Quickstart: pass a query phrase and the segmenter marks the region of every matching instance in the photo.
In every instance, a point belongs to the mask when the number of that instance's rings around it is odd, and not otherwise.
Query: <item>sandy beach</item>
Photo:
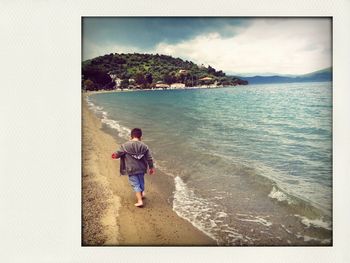
[[[144,208],[134,208],[135,197],[129,185],[127,177],[119,175],[119,160],[111,160],[111,153],[117,149],[118,145],[114,138],[102,131],[101,123],[93,113],[89,110],[83,97],[82,106],[82,222],[82,246],[116,245],[137,246],[157,245],[180,246],[216,245],[216,242],[200,231],[187,221],[178,216],[172,209],[170,195],[174,188],[173,179],[157,171],[155,175],[146,175],[146,196]]]

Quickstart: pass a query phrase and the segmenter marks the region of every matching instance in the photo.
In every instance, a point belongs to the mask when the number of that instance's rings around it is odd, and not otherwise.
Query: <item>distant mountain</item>
[[[284,83],[305,82],[317,82],[332,81],[332,67],[328,68],[302,75],[288,76],[275,75],[271,76],[260,76],[248,77],[240,76],[240,78],[249,82],[249,84],[259,84],[280,83]]]

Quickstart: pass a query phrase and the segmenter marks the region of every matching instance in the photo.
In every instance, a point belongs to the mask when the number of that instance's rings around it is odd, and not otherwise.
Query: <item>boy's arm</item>
[[[149,170],[150,174],[156,173],[155,172],[155,170],[153,162],[153,158],[149,149],[148,149],[145,155],[149,168]]]
[[[122,146],[120,149],[115,152],[113,152],[111,157],[113,158],[111,159],[117,159],[125,155],[125,152],[122,148]]]

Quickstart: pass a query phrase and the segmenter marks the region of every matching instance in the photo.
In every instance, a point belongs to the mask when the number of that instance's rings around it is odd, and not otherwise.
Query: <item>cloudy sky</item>
[[[331,18],[202,18],[176,17],[150,18],[143,17],[135,18],[127,17],[111,18],[87,17],[82,19],[83,33],[82,38],[83,60],[90,59],[102,55],[112,53],[139,53],[164,54],[192,61],[198,64],[210,65],[216,69],[229,74],[246,75],[293,74],[304,74],[332,66]]]

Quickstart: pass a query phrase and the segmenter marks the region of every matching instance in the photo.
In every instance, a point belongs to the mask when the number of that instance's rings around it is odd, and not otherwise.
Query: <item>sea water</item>
[[[143,91],[97,94],[89,97],[88,102],[106,127],[112,128],[119,139],[128,139],[131,127],[142,127],[145,142],[149,145],[156,161],[157,168],[173,178],[175,186],[171,205],[176,213],[213,238],[220,245],[326,245],[332,244],[332,87],[330,82],[315,83],[271,84],[240,86],[210,89],[167,90]]]

